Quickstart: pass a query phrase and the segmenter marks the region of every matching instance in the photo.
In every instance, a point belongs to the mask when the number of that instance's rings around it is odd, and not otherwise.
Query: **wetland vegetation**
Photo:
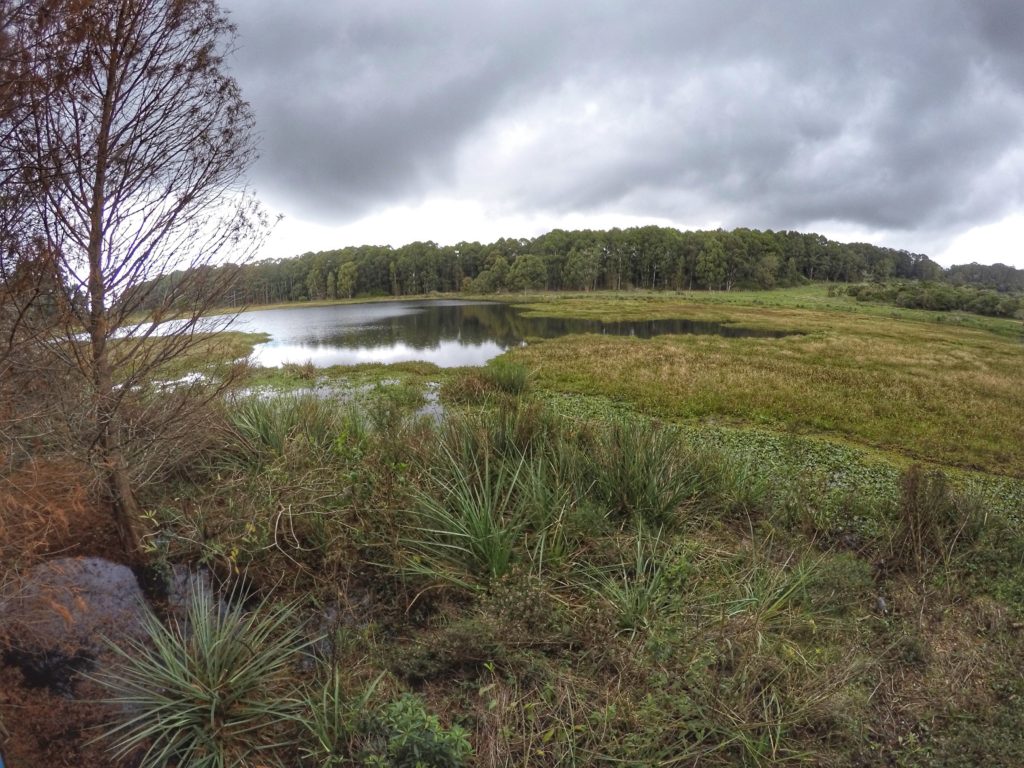
[[[683,295],[644,292],[517,295],[518,316],[613,322],[681,319],[800,334],[771,339],[669,333],[648,338],[589,333],[529,339],[481,367],[442,368],[425,362],[231,369],[239,384],[205,407],[202,440],[143,494],[145,550],[149,574],[203,573],[228,609],[214,608],[202,580],[189,610],[199,645],[173,623],[151,622],[152,646],[125,646],[124,664],[104,680],[111,699],[175,716],[100,723],[108,736],[88,749],[183,759],[188,763],[327,765],[763,765],[1017,765],[1024,757],[1021,734],[1024,578],[1024,465],[1019,380],[1024,364],[1019,321],[881,307],[814,286],[782,291]],[[185,367],[212,376],[266,337],[235,334],[226,346],[196,349]],[[209,691],[224,719],[216,731],[190,716],[193,685]],[[39,546],[4,553],[24,564],[73,539],[51,521]],[[221,668],[227,684],[182,677]],[[20,540],[42,530],[24,519]],[[428,395],[444,410],[422,411]]]
[[[215,0],[5,1],[0,50],[0,588],[0,765],[148,768],[626,766],[1018,766],[1024,764],[1024,411],[1021,306],[1024,272],[1002,265],[943,268],[924,255],[793,231],[683,231],[650,226],[472,243],[353,247],[253,263],[269,231],[266,211],[240,187],[257,153],[255,117],[226,66],[237,30]],[[233,308],[267,305],[227,332]]]

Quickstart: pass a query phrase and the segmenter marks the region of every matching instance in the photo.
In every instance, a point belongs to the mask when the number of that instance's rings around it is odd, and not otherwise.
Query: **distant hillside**
[[[819,281],[856,283],[894,279],[955,282],[1006,291],[1024,290],[1024,271],[1001,265],[956,266],[947,271],[924,255],[862,243],[840,243],[814,233],[760,231],[748,229],[685,232],[665,227],[649,226],[625,229],[567,231],[558,229],[532,239],[501,239],[493,243],[463,242],[448,247],[420,241],[397,248],[387,246],[360,246],[305,254],[288,259],[267,260],[243,266],[227,265],[218,269],[239,270],[236,286],[228,301],[234,306],[381,295],[395,296],[467,290],[478,293],[525,290],[661,289],[673,290],[702,290],[763,289]],[[144,288],[152,291],[154,305],[163,288],[182,276],[177,273]]]

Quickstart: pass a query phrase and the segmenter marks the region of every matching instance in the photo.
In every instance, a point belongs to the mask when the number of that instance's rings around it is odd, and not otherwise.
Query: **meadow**
[[[681,317],[800,332],[782,339],[574,336],[528,343],[479,368],[445,369],[418,363],[323,369],[300,365],[247,371],[241,389],[207,406],[205,439],[172,476],[145,489],[147,553],[155,579],[185,568],[204,573],[189,604],[190,635],[153,619],[151,647],[127,647],[123,665],[104,680],[113,701],[132,704],[136,717],[100,724],[97,749],[190,765],[415,766],[1018,765],[1024,762],[1024,667],[1023,396],[1020,322],[860,306],[819,286],[778,292],[684,295],[630,293],[514,296],[532,312],[611,319]],[[210,348],[189,364],[214,370],[229,352]],[[229,357],[258,340],[235,337]]]

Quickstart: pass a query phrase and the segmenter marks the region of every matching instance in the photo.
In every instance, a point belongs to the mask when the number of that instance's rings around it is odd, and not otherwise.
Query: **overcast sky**
[[[256,113],[263,153],[252,173],[254,187],[271,210],[286,216],[263,255],[276,257],[347,245],[432,239],[440,243],[533,236],[553,228],[602,228],[653,223],[684,228],[746,227],[816,231],[842,241],[863,240],[928,254],[945,264],[974,261],[1024,264],[1024,8],[1023,0],[629,0],[304,0],[224,0],[241,35],[232,67]]]

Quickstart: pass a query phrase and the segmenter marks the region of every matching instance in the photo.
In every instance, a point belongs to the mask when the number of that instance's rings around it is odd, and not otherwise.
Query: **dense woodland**
[[[861,243],[843,244],[815,234],[750,230],[683,231],[655,226],[624,229],[568,231],[555,230],[533,239],[501,239],[493,243],[463,242],[448,247],[420,241],[397,248],[387,246],[359,246],[222,268],[240,271],[228,300],[233,306],[380,295],[409,295],[467,290],[476,293],[527,290],[667,289],[672,290],[724,290],[788,286],[810,281],[859,282],[870,280],[909,279],[979,285],[1001,291],[1024,290],[1024,272],[1011,267],[974,265],[953,267],[948,272],[924,255]],[[178,272],[151,293],[154,307],[167,289],[183,276]]]

